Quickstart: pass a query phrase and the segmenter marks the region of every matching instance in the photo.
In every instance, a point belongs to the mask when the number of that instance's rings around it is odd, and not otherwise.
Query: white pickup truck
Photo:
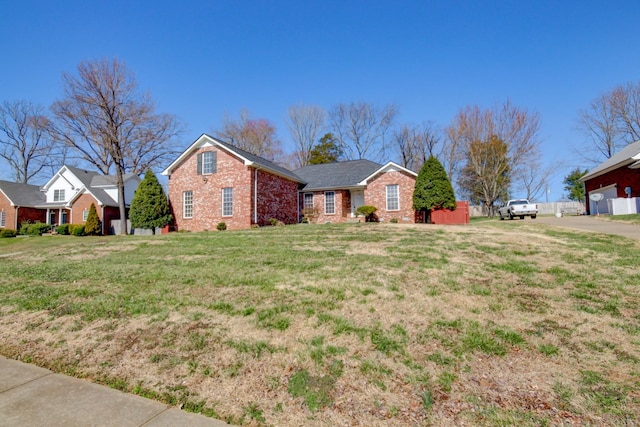
[[[526,199],[514,199],[508,201],[505,205],[499,208],[498,213],[499,211],[500,220],[504,220],[505,216],[512,220],[515,217],[520,217],[520,219],[524,219],[525,216],[529,216],[533,219],[535,219],[538,212],[538,208],[537,204],[532,204]]]

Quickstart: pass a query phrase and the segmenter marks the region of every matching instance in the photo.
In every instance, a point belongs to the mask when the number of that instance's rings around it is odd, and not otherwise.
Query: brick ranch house
[[[43,186],[38,186],[0,181],[0,228],[8,228],[18,230],[22,221],[41,222],[56,225],[69,223],[74,224],[83,224],[86,220],[91,204],[95,203],[97,214],[102,222],[103,234],[113,234],[111,221],[120,219],[118,205],[118,194],[114,176],[110,176],[65,165]],[[125,186],[125,200],[131,200],[141,178],[131,173],[124,176]]]
[[[161,173],[169,178],[169,198],[174,216],[174,227],[178,230],[200,231],[216,229],[218,223],[224,222],[230,230],[248,228],[255,224],[262,226],[269,224],[269,219],[274,218],[286,224],[298,223],[305,213],[311,213],[310,218],[313,223],[344,222],[355,217],[355,209],[362,205],[372,205],[378,208],[377,214],[381,221],[388,221],[395,217],[400,222],[415,223],[415,213],[412,209],[412,197],[417,174],[392,162],[382,165],[366,160],[360,160],[308,166],[292,172],[261,157],[256,156],[204,133]]]
[[[389,221],[395,218],[398,222],[415,223],[415,213],[412,207],[412,200],[417,174],[392,162],[382,165],[366,160],[355,160],[328,164],[310,165],[294,171],[294,173],[305,181],[306,185],[300,189],[299,205],[301,213],[309,217],[312,222],[320,223],[331,222],[343,222],[356,216],[355,212],[358,207],[365,205],[377,207],[376,214],[380,221]]]
[[[617,153],[590,171],[580,179],[585,185],[586,205],[588,214],[611,214],[640,213],[640,140],[628,145]],[[592,201],[589,196],[597,193],[602,194],[602,201]]]

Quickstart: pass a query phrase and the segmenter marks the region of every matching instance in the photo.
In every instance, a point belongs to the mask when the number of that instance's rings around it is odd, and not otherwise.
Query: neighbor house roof
[[[74,196],[69,200],[72,201],[77,197],[84,192],[89,192],[102,206],[108,206],[117,207],[118,203],[103,188],[112,188],[116,187],[116,177],[113,175],[104,175],[98,172],[86,170],[72,166],[65,165],[40,189],[46,191],[51,184],[59,177],[63,177],[64,170],[67,170],[75,176],[81,182],[82,186]],[[140,180],[136,174],[125,174],[122,181],[126,182],[131,179]],[[40,202],[36,207],[46,207],[54,205],[53,203],[46,203]],[[55,205],[60,205],[57,202]]]
[[[174,169],[180,165],[192,152],[198,149],[206,143],[216,146],[226,151],[231,153],[242,160],[245,165],[267,170],[275,174],[299,183],[305,183],[302,179],[292,172],[262,157],[253,154],[206,134],[203,134],[193,143],[173,162],[162,172],[162,175],[171,175]]]
[[[294,171],[294,173],[304,180],[307,184],[304,188],[305,191],[329,189],[346,189],[364,186],[362,182],[382,167],[380,164],[367,160],[355,160],[324,164],[308,165]]]
[[[640,140],[628,145],[611,157],[593,169],[581,178],[580,181],[584,182],[588,180],[604,174],[613,170],[629,165],[629,167],[635,169],[640,167]]]
[[[13,206],[26,206],[31,207],[45,202],[45,194],[41,192],[39,186],[5,181],[0,181],[0,190],[9,200]]]
[[[90,171],[66,165],[64,166],[81,181],[85,190],[91,194],[101,205],[108,206],[118,206],[118,204],[102,187],[115,187],[115,176],[103,175],[100,172]],[[124,181],[136,175],[125,175]]]

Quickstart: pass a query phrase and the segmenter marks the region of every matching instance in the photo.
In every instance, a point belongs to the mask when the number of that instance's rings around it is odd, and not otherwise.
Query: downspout
[[[15,223],[14,230],[19,231],[18,226],[18,221],[19,213],[18,213],[20,206],[16,206],[15,213]]]
[[[258,182],[258,167],[255,168],[254,183],[254,224],[258,225],[257,206],[257,198],[258,194],[257,190]]]
[[[105,235],[104,228],[105,228],[104,213],[104,205],[101,205],[101,219],[102,217],[101,226],[101,231],[102,235]]]

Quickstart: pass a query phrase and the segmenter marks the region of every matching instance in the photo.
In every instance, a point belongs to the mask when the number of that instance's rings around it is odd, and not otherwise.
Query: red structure
[[[433,224],[442,224],[455,225],[468,224],[470,220],[469,202],[463,201],[458,201],[456,210],[452,211],[448,209],[438,210],[431,211],[431,220]]]

